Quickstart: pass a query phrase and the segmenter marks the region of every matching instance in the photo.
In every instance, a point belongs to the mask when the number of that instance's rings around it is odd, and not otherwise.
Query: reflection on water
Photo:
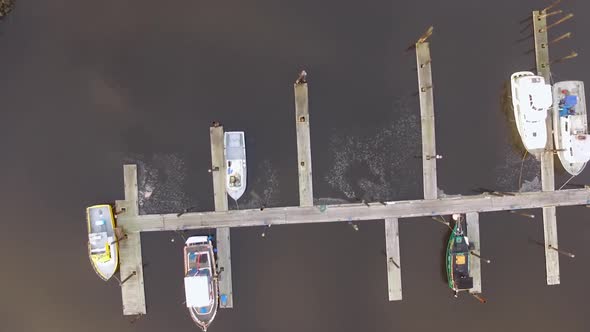
[[[137,165],[138,173],[138,201],[140,214],[148,214],[171,213],[179,212],[187,208],[191,204],[186,194],[185,182],[187,173],[187,168],[184,159],[180,156],[176,154],[153,154],[148,157],[143,155],[134,156],[126,162]]]
[[[334,154],[334,163],[324,178],[333,188],[342,192],[347,199],[354,200],[365,200],[369,201],[403,199],[413,197],[420,193],[419,183],[413,185],[408,185],[407,178],[421,178],[421,160],[415,156],[421,156],[420,123],[416,106],[405,101],[397,101],[392,112],[398,119],[391,120],[368,134],[364,133],[348,133],[336,134],[331,137],[330,151]]]
[[[277,171],[269,160],[265,159],[258,163],[251,163],[248,165],[256,165],[257,169],[255,173],[263,175],[257,177],[249,176],[247,188],[244,195],[237,203],[229,197],[229,209],[248,209],[278,206],[280,205],[279,196],[279,183]]]

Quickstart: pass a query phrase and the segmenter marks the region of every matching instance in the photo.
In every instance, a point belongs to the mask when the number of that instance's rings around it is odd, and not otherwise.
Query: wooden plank
[[[118,226],[123,226],[123,232],[127,233],[127,238],[119,242],[119,258],[120,280],[126,280],[121,286],[123,310],[123,315],[135,315],[146,314],[145,292],[144,287],[142,255],[141,250],[141,238],[139,232],[130,231],[119,221],[121,217],[137,217],[139,212],[138,203],[137,168],[136,165],[124,165],[124,179],[125,201],[116,201],[117,211],[126,210],[118,216]]]
[[[217,259],[218,257],[217,263],[220,270],[219,279],[220,301],[220,308],[233,308],[233,291],[232,276],[231,253],[231,240],[230,233],[231,229],[227,227],[216,228]]]
[[[351,204],[329,205],[320,207],[287,207],[267,208],[262,211],[258,209],[235,210],[224,212],[202,212],[186,213],[179,217],[175,214],[143,215],[132,217],[121,215],[119,222],[128,229],[135,231],[152,231],[194,229],[203,229],[221,227],[243,227],[288,224],[304,224],[326,222],[340,222],[370,220],[381,220],[387,218],[407,218],[442,215],[449,215],[455,213],[506,211],[522,209],[540,208],[547,206],[565,206],[590,204],[590,190],[585,188],[545,192],[531,192],[515,193],[505,196],[481,195],[450,197],[441,198],[434,200],[418,200],[377,203],[370,204],[370,208],[363,204]]]
[[[297,141],[298,163],[299,187],[299,194],[300,206],[313,206],[313,194],[312,171],[310,132],[309,112],[308,101],[308,85],[303,81],[294,84]]]
[[[128,203],[126,213],[132,215],[139,215],[138,198],[137,170],[137,165],[124,165],[124,191],[125,199]]]
[[[214,126],[210,128],[211,158],[212,162],[211,171],[213,182],[214,201],[215,211],[228,211],[228,196],[226,190],[226,175],[227,171],[224,150],[224,131],[223,126]]]
[[[129,277],[121,286],[122,295],[123,311],[123,315],[135,315],[146,314],[145,294],[144,287],[142,260],[140,232],[127,233],[127,238],[119,243],[120,263],[120,279],[124,280]]]
[[[436,167],[435,123],[431,65],[431,58],[430,54],[429,43],[425,42],[420,42],[416,44],[416,53],[420,104],[421,120],[422,145],[423,179],[424,199],[436,199],[438,194]]]
[[[543,210],[544,239],[545,247],[546,275],[548,285],[555,285],[560,284],[559,258],[559,254],[556,250],[550,249],[551,247],[555,248],[559,248],[558,243],[556,219],[556,211],[555,207],[547,208],[546,206]]]
[[[479,213],[467,213],[466,217],[467,235],[469,240],[473,245],[472,251],[479,255],[481,254],[480,242],[479,221]],[[481,271],[481,260],[477,257],[471,255],[470,260],[470,273],[473,279],[473,287],[469,292],[477,294],[482,292]]]
[[[533,30],[534,34],[535,50],[536,64],[538,75],[545,77],[546,82],[550,82],[550,77],[551,77],[549,56],[548,37],[546,29],[547,24],[545,16],[538,11],[533,11]]]
[[[389,301],[397,301],[402,300],[402,292],[401,269],[400,256],[398,218],[386,218],[384,221],[385,226],[386,248],[386,259],[388,287]]]
[[[212,126],[210,130],[212,169],[214,196],[215,211],[228,211],[228,198],[226,190],[226,164],[224,150],[224,131],[222,126]],[[216,229],[217,264],[220,271],[222,271],[219,276],[220,308],[233,308],[232,272],[231,263],[231,244],[230,229],[226,227]]]
[[[559,254],[554,250],[548,249],[551,247],[558,248],[557,225],[556,211],[554,207],[543,207],[543,214],[544,236],[545,243],[546,273],[548,285],[560,284],[559,261]],[[551,82],[551,76],[546,17],[538,11],[533,11],[533,23],[535,47],[536,63],[538,74],[544,77],[546,82]],[[546,121],[548,135],[548,139],[545,152],[541,156],[541,169],[542,191],[555,191],[553,146],[552,115],[550,111]]]

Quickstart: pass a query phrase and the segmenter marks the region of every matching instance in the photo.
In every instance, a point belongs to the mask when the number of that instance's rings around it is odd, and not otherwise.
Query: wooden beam
[[[431,62],[429,43],[424,42],[416,44],[416,52],[418,79],[421,120],[422,145],[423,181],[424,199],[436,199],[438,194],[436,167],[437,154],[436,153],[434,107],[432,81]]]
[[[480,240],[479,223],[479,213],[466,213],[467,235],[469,240],[473,245],[472,251],[479,255],[481,254]],[[475,257],[472,255],[469,260],[470,264],[470,273],[473,279],[473,286],[470,292],[477,294],[482,292],[481,271],[481,261],[479,257]]]
[[[303,80],[298,79],[294,86],[296,118],[297,147],[298,157],[299,192],[300,206],[313,206],[313,194],[312,171],[310,132],[310,125],[308,101],[308,86],[305,80],[305,75],[303,75]]]
[[[397,218],[386,218],[384,221],[385,226],[386,248],[386,259],[388,287],[389,301],[397,301],[402,300],[402,292],[401,269],[400,257],[399,238],[399,227]]]

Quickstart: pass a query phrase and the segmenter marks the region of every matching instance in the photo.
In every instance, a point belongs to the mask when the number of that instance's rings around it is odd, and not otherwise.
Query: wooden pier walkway
[[[300,206],[313,206],[312,162],[311,157],[310,121],[309,116],[308,87],[306,80],[306,73],[304,70],[294,85],[295,103],[298,162],[299,186],[299,194]]]
[[[415,45],[416,53],[420,104],[421,121],[422,143],[423,184],[424,194],[424,199],[436,199],[438,194],[436,166],[437,156],[436,152],[435,135],[434,100],[433,93],[431,64],[432,62],[430,52],[429,43],[421,40]]]
[[[119,262],[120,280],[124,281],[121,286],[123,311],[124,315],[141,315],[146,314],[146,308],[144,287],[143,270],[141,247],[141,240],[139,231],[129,231],[123,227],[123,231],[126,233],[127,239],[120,239],[119,246]],[[116,201],[116,211],[119,212],[118,219],[122,216],[126,216],[131,218],[139,216],[138,201],[137,170],[136,165],[124,165],[124,184],[125,200]],[[121,229],[122,225],[118,223],[117,227]]]
[[[440,198],[435,200],[414,200],[364,204],[348,204],[328,205],[320,207],[285,207],[267,208],[262,211],[257,209],[232,210],[225,212],[199,212],[187,213],[180,216],[176,214],[143,215],[135,216],[122,214],[118,219],[119,224],[129,232],[166,231],[197,229],[212,229],[220,227],[245,227],[275,225],[310,224],[314,223],[380,220],[388,218],[405,218],[426,217],[458,213],[506,211],[539,208],[550,206],[569,206],[590,204],[590,190],[585,188],[543,192],[535,192],[515,193],[505,196],[497,196],[488,194]]]
[[[385,226],[386,248],[386,258],[388,289],[388,293],[389,301],[397,301],[402,300],[402,291],[401,268],[399,240],[399,227],[398,218],[386,218],[384,221]]]
[[[480,239],[479,226],[479,213],[471,212],[466,214],[467,235],[469,240],[473,245],[472,252],[476,253],[477,255],[481,255]],[[470,273],[473,280],[473,286],[469,293],[478,294],[482,292],[481,271],[481,258],[471,255],[469,262]]]
[[[212,164],[211,171],[213,183],[214,201],[215,211],[221,212],[228,211],[228,196],[226,190],[226,176],[227,172],[224,148],[224,131],[223,127],[216,124],[210,128],[211,156]],[[233,302],[232,274],[231,261],[231,242],[230,229],[226,227],[217,227],[216,232],[217,262],[218,270],[221,271],[219,278],[220,308],[233,308]]]
[[[545,249],[546,273],[548,285],[560,284],[559,259],[559,253],[549,248],[558,248],[557,225],[556,211],[554,207],[543,207],[543,214],[544,237]],[[551,82],[551,77],[546,17],[543,12],[533,11],[532,15],[535,46],[536,63],[538,75],[543,76],[546,82]],[[555,191],[553,130],[552,123],[552,115],[550,111],[546,120],[548,141],[545,150],[541,157],[541,178],[543,191]]]

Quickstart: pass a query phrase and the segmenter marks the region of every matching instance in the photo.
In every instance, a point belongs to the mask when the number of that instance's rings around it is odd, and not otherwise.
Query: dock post
[[[388,291],[389,301],[397,301],[402,300],[401,266],[400,259],[399,236],[398,218],[386,218],[384,221],[385,226],[387,269]]]
[[[480,243],[479,220],[479,213],[473,212],[475,213],[466,213],[467,235],[469,240],[473,245],[473,251],[479,253],[481,252]],[[470,274],[473,279],[473,286],[469,292],[473,294],[478,294],[482,292],[481,269],[481,258],[476,259],[470,258],[469,261]]]
[[[431,66],[432,62],[430,54],[429,44],[423,36],[415,45],[417,64],[420,106],[421,120],[422,145],[423,181],[424,199],[436,199],[438,192],[437,184],[436,163],[437,159],[431,156],[437,156],[435,144],[435,125]],[[426,36],[430,36],[432,29],[429,29],[430,33]]]
[[[309,116],[308,91],[308,86],[306,80],[306,72],[302,71],[294,85],[296,120],[297,145],[298,159],[299,189],[299,196],[300,206],[313,206],[312,162],[311,157],[310,127]]]
[[[543,207],[543,218],[545,249],[547,285],[555,285],[560,283],[559,262],[559,255],[556,251],[548,249],[550,246],[554,247],[558,247],[556,207]],[[549,51],[547,31],[547,24],[545,12],[533,11],[533,22],[535,49],[536,63],[538,75],[543,76],[546,82],[550,82],[551,77],[549,55]],[[554,168],[554,156],[552,152],[543,152],[541,155],[541,169],[542,191],[555,191]],[[547,126],[548,138],[545,151],[553,151],[552,118],[552,114],[549,114],[546,122]]]
[[[211,172],[213,180],[214,198],[215,211],[228,211],[228,199],[225,180],[226,174],[226,164],[224,150],[224,131],[223,126],[217,125],[210,127],[211,154],[212,162]],[[224,272],[219,275],[220,308],[233,308],[233,295],[232,280],[231,257],[231,245],[230,228],[225,227],[221,228],[216,228],[217,260],[218,268]]]
[[[141,245],[141,238],[139,232],[127,232],[125,241],[118,241],[119,251],[119,270],[120,276],[125,276],[125,281],[120,284],[122,293],[123,315],[142,315],[146,314],[145,294],[144,288],[143,269]],[[118,216],[127,217],[135,217],[139,216],[138,200],[137,169],[137,165],[124,165],[124,179],[125,201],[116,201],[116,211],[126,210]]]

